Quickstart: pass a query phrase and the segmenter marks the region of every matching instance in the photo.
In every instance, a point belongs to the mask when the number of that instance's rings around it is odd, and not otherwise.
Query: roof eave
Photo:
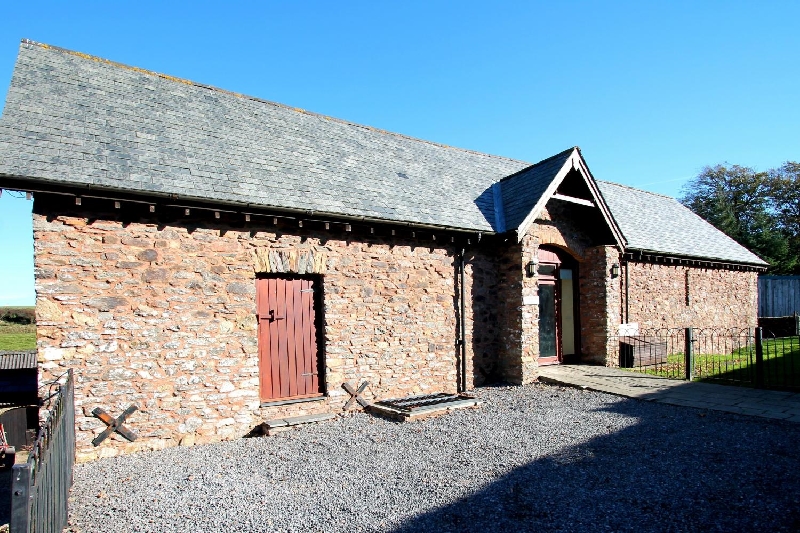
[[[250,210],[259,210],[311,217],[329,217],[335,220],[398,226],[429,230],[488,235],[498,234],[493,229],[452,226],[365,216],[351,215],[325,211],[285,207],[275,205],[243,203],[190,195],[149,191],[127,190],[91,184],[68,184],[58,181],[0,173],[0,189],[7,189],[33,193],[62,194],[73,196],[85,191],[88,192],[81,196],[124,201],[126,196],[134,196],[144,198],[165,199],[203,204],[211,204],[236,209],[244,214]]]
[[[703,264],[716,265],[723,267],[741,267],[758,271],[765,271],[770,265],[765,262],[757,263],[706,257],[692,256],[641,248],[627,248],[624,253],[630,256],[629,260],[642,260],[644,257],[690,263],[694,262]],[[638,258],[632,257],[638,254]]]

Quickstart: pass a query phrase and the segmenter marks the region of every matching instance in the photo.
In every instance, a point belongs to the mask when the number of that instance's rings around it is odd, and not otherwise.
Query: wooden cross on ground
[[[137,435],[122,425],[126,419],[139,408],[135,405],[131,405],[116,419],[107,414],[104,410],[97,406],[91,413],[105,423],[108,427],[99,434],[92,442],[93,446],[97,446],[114,432],[118,433],[131,442],[136,441]]]
[[[362,394],[369,384],[366,380],[359,386],[357,390],[351,385],[347,381],[341,386],[352,396],[346,403],[343,408],[343,410],[347,410],[356,400],[362,407],[367,408],[372,404],[366,400],[362,396]]]

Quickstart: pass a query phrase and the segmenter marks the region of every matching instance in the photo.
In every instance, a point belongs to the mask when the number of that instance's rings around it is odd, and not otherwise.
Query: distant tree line
[[[748,167],[719,165],[704,168],[699,175],[684,186],[680,200],[686,206],[732,238],[755,253],[770,264],[769,274],[800,274],[800,162],[787,162],[781,167],[760,172]]]
[[[4,322],[16,324],[23,324],[23,325],[35,323],[35,307],[30,306],[26,307],[21,307],[10,306],[6,307],[0,307],[0,322]]]

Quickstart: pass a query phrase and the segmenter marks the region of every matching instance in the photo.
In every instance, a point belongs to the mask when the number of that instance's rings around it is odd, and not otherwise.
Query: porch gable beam
[[[595,207],[595,203],[593,201],[581,198],[565,195],[558,193],[554,193],[551,198],[554,199],[571,203],[585,206],[590,207]]]

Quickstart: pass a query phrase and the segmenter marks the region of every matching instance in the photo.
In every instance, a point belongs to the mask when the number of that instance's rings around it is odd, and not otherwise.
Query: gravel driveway
[[[70,514],[74,532],[108,532],[391,531],[395,532],[634,531],[795,531],[800,529],[800,473],[797,445],[800,441],[800,425],[619,398],[606,394],[542,385],[480,389],[476,394],[486,402],[477,410],[463,410],[438,418],[402,424],[382,420],[360,413],[266,438],[245,439],[213,445],[179,448],[77,465]]]

